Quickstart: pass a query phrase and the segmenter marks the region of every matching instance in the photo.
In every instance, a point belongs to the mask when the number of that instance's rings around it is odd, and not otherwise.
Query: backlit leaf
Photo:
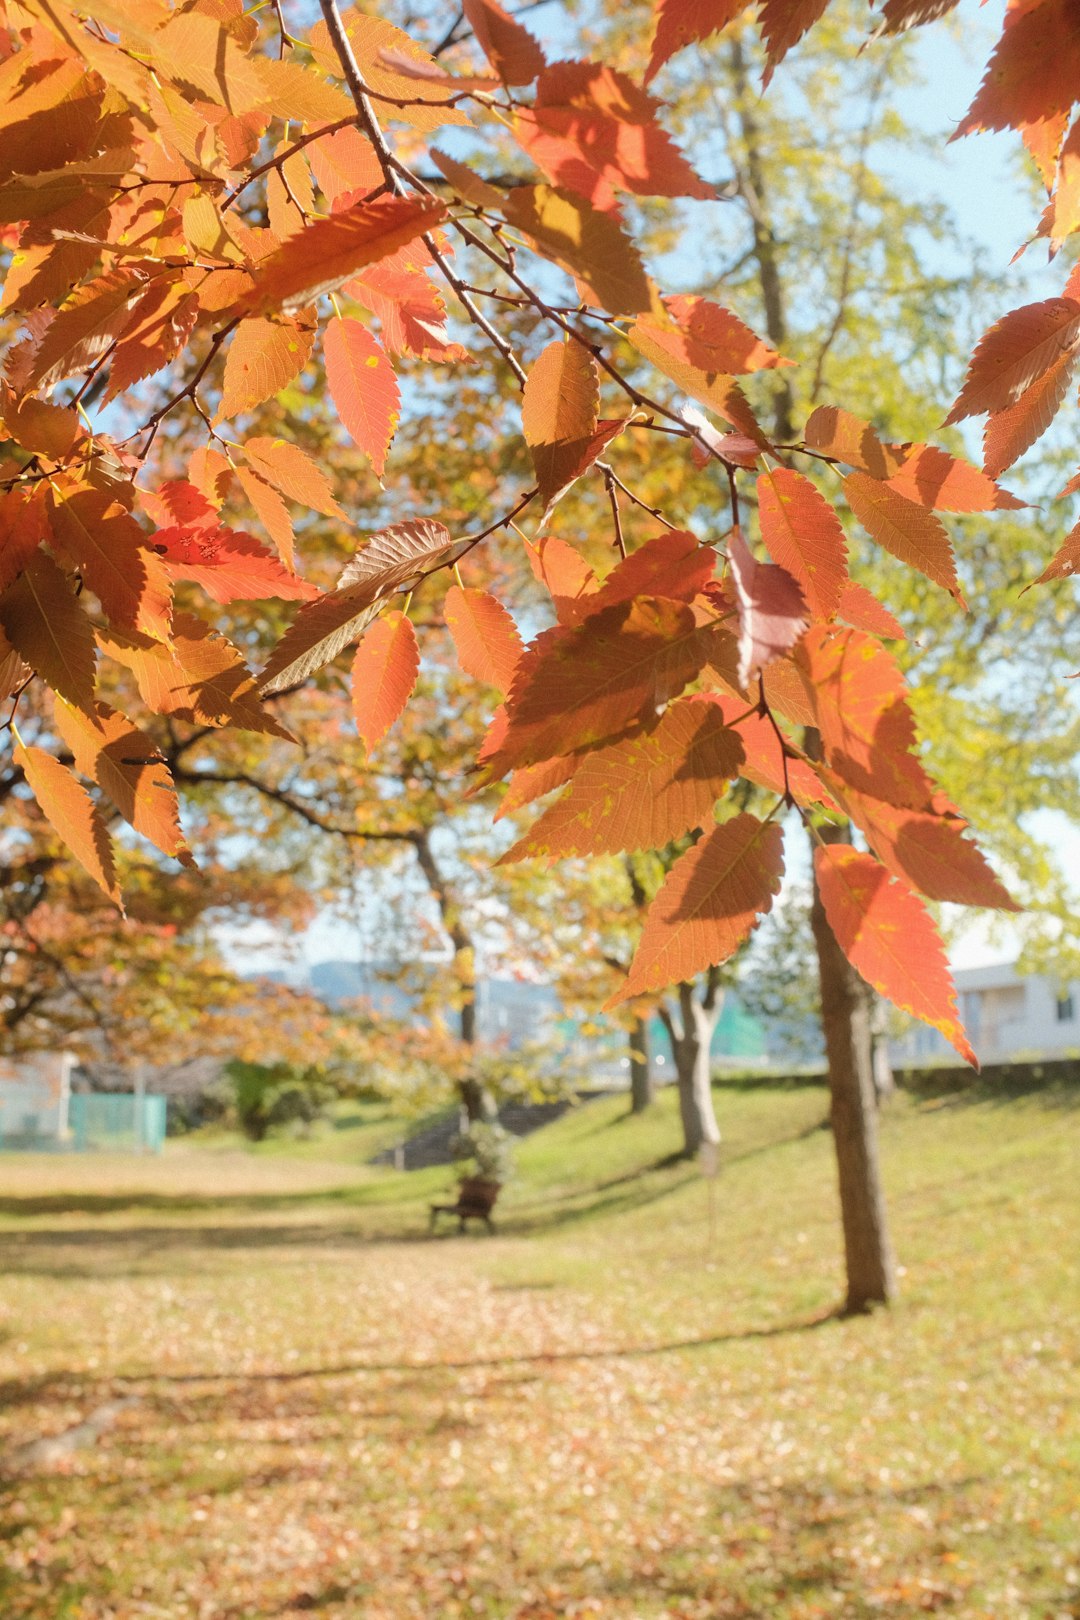
[[[1027,504],[998,486],[991,477],[966,461],[929,444],[912,444],[896,447],[905,454],[903,465],[889,480],[889,487],[906,498],[932,510],[954,513],[969,513],[1022,508]]]
[[[33,387],[47,389],[64,378],[89,366],[101,357],[130,320],[145,283],[128,272],[112,271],[76,291],[52,321],[37,349],[31,369],[30,380]]]
[[[13,763],[21,769],[44,815],[63,842],[110,900],[122,910],[111,841],[101,814],[86,790],[67,767],[41,748],[18,745],[13,749]]]
[[[700,545],[696,536],[688,530],[667,530],[647,541],[619,562],[605,578],[599,590],[585,606],[592,613],[639,595],[666,597],[689,602],[695,598],[714,574],[716,555],[711,547]]]
[[[1071,577],[1080,572],[1080,524],[1077,524],[1069,533],[1051,561],[1033,583],[1041,584],[1057,579]]]
[[[289,441],[262,436],[244,440],[243,452],[252,469],[289,499],[329,517],[344,518],[345,514],[334,498],[329,480],[317,462],[300,446]]]
[[[746,0],[656,0],[654,31],[645,82],[649,83],[664,63],[690,44],[702,41],[723,28],[746,8]]]
[[[835,614],[847,576],[847,551],[844,533],[833,506],[806,477],[788,468],[777,466],[757,478],[761,536],[772,558],[793,576],[801,588],[812,617],[828,619]]]
[[[168,767],[154,741],[124,715],[103,703],[97,704],[92,715],[58,700],[53,707],[57,729],[73,755],[76,770],[97,784],[134,829],[167,855],[178,858],[186,867],[195,865],[180,825],[178,799]]]
[[[464,15],[486,57],[507,85],[521,86],[530,84],[543,69],[545,62],[543,51],[533,35],[504,9],[498,0],[463,0]]]
[[[575,276],[586,301],[615,314],[640,314],[658,306],[658,298],[644,270],[638,251],[617,220],[563,189],[542,185],[512,189],[505,200],[506,219],[535,242],[540,252]]]
[[[759,24],[766,46],[767,64],[763,79],[763,87],[768,85],[774,69],[787,53],[825,12],[829,0],[762,0],[759,16]]]
[[[632,997],[692,979],[706,968],[727,961],[771,907],[783,876],[782,831],[777,822],[763,823],[752,815],[740,814],[711,830],[676,861],[647,913],[644,929],[626,981],[606,1005],[609,1009]]]
[[[167,574],[145,531],[123,506],[106,490],[82,487],[69,494],[50,496],[48,521],[55,545],[79,569],[87,585],[96,593],[109,620],[121,628],[136,628],[156,637],[168,636],[173,596]]]
[[[163,528],[154,535],[155,546],[160,549],[167,570],[174,579],[184,579],[200,585],[214,600],[225,604],[237,600],[260,600],[270,598],[294,600],[312,600],[320,594],[317,588],[288,569],[252,535],[216,523]]]
[[[974,352],[960,393],[945,421],[947,425],[973,415],[1003,411],[1015,404],[1023,393],[1066,356],[1075,356],[1080,338],[1080,302],[1070,297],[1056,297],[1033,303],[1007,313],[982,336]]]
[[[369,753],[380,742],[402,713],[415,686],[419,670],[419,653],[413,624],[404,613],[394,610],[382,614],[365,634],[356,653],[351,672],[352,707],[359,735]]]
[[[858,973],[887,1000],[939,1030],[969,1064],[978,1066],[957,1014],[954,988],[940,937],[933,921],[919,900],[872,856],[845,845],[831,845],[815,849],[815,870],[825,914],[839,945]]]
[[[570,625],[580,623],[592,610],[598,586],[595,574],[578,551],[558,536],[543,537],[535,546],[526,546],[526,554],[534,576],[549,590],[558,623]]]
[[[501,860],[499,865],[537,855],[553,860],[581,853],[589,855],[658,848],[690,830],[712,824],[714,803],[739,772],[743,754],[740,736],[726,725],[722,711],[713,703],[691,699],[671,704],[656,725],[584,757],[567,790]]]
[[[796,580],[782,566],[758,563],[737,528],[729,534],[727,546],[731,577],[734,583],[739,619],[739,682],[743,687],[766,664],[788,650],[807,626],[806,604]]]
[[[236,728],[293,740],[290,733],[262,703],[254,680],[236,646],[194,614],[179,613],[175,615],[171,643],[167,646],[137,632],[99,631],[98,640],[104,652],[133,672],[142,700],[151,712],[170,715],[201,725]]]
[[[488,592],[454,585],[446,592],[444,611],[461,668],[468,674],[504,694],[509,690],[522,650],[521,638],[511,616],[501,602]]]
[[[571,481],[584,450],[597,425],[599,397],[598,371],[595,360],[582,343],[556,340],[545,348],[529,370],[522,401],[523,432],[531,453],[542,502],[546,510]]]
[[[78,707],[89,708],[94,702],[95,668],[94,632],[89,621],[74,593],[70,579],[47,553],[38,550],[27,562],[19,578],[0,595],[0,624],[11,646],[46,684]]]
[[[1056,113],[1068,113],[1076,99],[1080,73],[1080,37],[1074,0],[1036,0],[1032,3],[1007,7],[1004,29],[987,66],[985,77],[956,135],[963,135],[979,129],[1003,129],[1041,121]]]
[[[893,487],[859,472],[853,472],[843,480],[844,494],[853,513],[872,538],[895,556],[947,590],[961,607],[967,608],[958,583],[951,543],[943,524],[932,512],[901,495]]]
[[[870,424],[846,411],[834,406],[818,406],[805,423],[803,438],[806,445],[876,479],[890,479],[899,472],[906,457],[900,448],[884,444]]]
[[[381,477],[399,416],[400,394],[393,366],[378,341],[364,324],[354,319],[335,317],[328,323],[324,336],[324,345],[327,385],[342,423],[360,449],[368,456],[377,475]]]
[[[906,634],[901,624],[877,599],[866,587],[849,579],[842,590],[838,608],[838,616],[849,624],[874,636],[901,640],[906,639]]]
[[[1066,352],[1058,360],[1021,394],[1008,409],[988,415],[983,434],[984,470],[989,477],[996,478],[1019,459],[1041,436],[1051,424],[1067,392],[1076,364],[1076,353]]]
[[[278,320],[255,317],[241,321],[229,344],[224,369],[221,400],[216,420],[225,420],[250,410],[277,394],[297,377],[307,364],[314,342],[314,324],[310,320],[282,318]]]

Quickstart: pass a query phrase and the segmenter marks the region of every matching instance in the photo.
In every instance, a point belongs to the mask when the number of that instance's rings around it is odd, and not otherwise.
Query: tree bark
[[[477,1040],[477,988],[475,972],[475,953],[471,937],[464,923],[460,905],[439,865],[426,829],[411,836],[419,864],[438,907],[441,921],[453,948],[452,974],[459,993],[458,1015],[460,1039],[466,1047],[475,1048]],[[472,1076],[457,1082],[462,1109],[468,1123],[495,1118],[497,1111],[491,1094],[481,1081]]]
[[[631,1094],[631,1113],[638,1114],[646,1111],[654,1101],[655,1087],[651,1063],[650,1037],[647,1018],[637,1015],[630,1031],[628,1046],[629,1051]]]
[[[865,986],[844,955],[827,921],[815,878],[811,921],[817,952],[831,1103],[831,1121],[835,1144],[847,1275],[846,1314],[862,1313],[876,1304],[887,1304],[896,1294],[896,1276],[879,1165],[876,1104],[871,1050],[870,1009]],[[829,825],[819,830],[825,843],[850,842],[846,827]]]
[[[677,1074],[680,1114],[683,1132],[683,1156],[695,1158],[704,1144],[718,1145],[721,1139],[712,1099],[710,1061],[711,1042],[722,1005],[711,973],[703,999],[698,1000],[693,982],[684,982],[678,986],[679,1004],[678,1024],[668,1008],[661,1007],[660,1012],[670,1039]]]

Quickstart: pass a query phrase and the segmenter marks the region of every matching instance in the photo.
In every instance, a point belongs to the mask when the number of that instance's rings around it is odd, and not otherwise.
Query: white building
[[[1080,981],[1065,985],[1041,975],[1020,975],[1011,963],[954,971],[960,1015],[980,1064],[1080,1055]],[[915,1023],[899,1038],[890,1042],[890,1055],[894,1066],[957,1059],[953,1049],[935,1029]]]
[[[30,1146],[55,1147],[66,1143],[69,1137],[70,1079],[77,1060],[72,1054],[63,1052],[39,1052],[12,1059],[0,1059],[0,1146]]]

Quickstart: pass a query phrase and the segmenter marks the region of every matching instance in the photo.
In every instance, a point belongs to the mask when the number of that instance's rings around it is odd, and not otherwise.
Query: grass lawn
[[[883,1123],[884,1160],[904,1297],[893,1311],[846,1322],[829,1314],[842,1292],[834,1174],[821,1089],[754,1085],[718,1089],[725,1158],[711,1189],[692,1166],[665,1161],[678,1137],[670,1093],[647,1120],[625,1120],[621,1098],[589,1103],[527,1141],[495,1236],[426,1238],[426,1201],[447,1186],[447,1172],[376,1172],[362,1162],[386,1121],[366,1116],[297,1152],[177,1143],[159,1160],[5,1157],[0,1163],[0,1615],[5,1620],[442,1620],[443,1616],[668,1620],[946,1615],[972,1620],[1072,1620],[1080,1615],[1080,1094],[1063,1090],[1010,1100],[985,1088],[954,1098],[897,1101]],[[97,1442],[72,1450],[26,1447],[89,1419],[102,1427]]]

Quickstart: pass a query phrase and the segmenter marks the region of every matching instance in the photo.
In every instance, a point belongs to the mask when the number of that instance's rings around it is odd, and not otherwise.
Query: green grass
[[[425,1237],[426,1201],[447,1187],[447,1171],[399,1175],[364,1163],[376,1132],[398,1127],[373,1110],[311,1142],[242,1153],[235,1144],[174,1144],[160,1161],[5,1157],[0,1163],[0,1449],[10,1466],[0,1499],[0,1612],[6,1620],[273,1620],[485,1616],[507,1620],[596,1615],[622,1620],[801,1620],[939,1613],[976,1620],[1062,1620],[1080,1615],[1080,1284],[1078,1280],[1080,1093],[1067,1087],[1018,1097],[990,1088],[896,1102],[883,1123],[883,1155],[904,1295],[893,1311],[846,1322],[831,1313],[842,1291],[833,1162],[821,1089],[747,1084],[717,1089],[725,1158],[714,1185],[669,1156],[678,1138],[671,1094],[645,1119],[626,1119],[621,1099],[594,1101],[525,1141],[495,1236]],[[92,1448],[16,1473],[20,1444],[67,1428],[119,1394],[136,1397]]]

